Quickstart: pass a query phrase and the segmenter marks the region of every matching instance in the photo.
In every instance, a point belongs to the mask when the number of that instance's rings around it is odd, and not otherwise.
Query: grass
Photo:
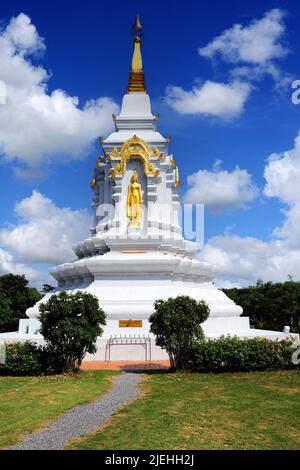
[[[108,390],[111,382],[110,380],[113,375],[117,373],[112,371],[86,371],[71,375],[52,376],[42,377],[0,377],[0,420],[1,424],[0,431],[0,448],[7,447],[21,440],[23,436],[48,424],[50,420],[63,413],[64,411],[77,405],[89,402],[95,399]]]
[[[154,450],[201,449],[300,449],[300,371],[210,374],[176,374],[164,373],[148,375],[143,385],[143,396],[116,414],[101,431],[74,441],[70,444],[69,449],[150,449]]]

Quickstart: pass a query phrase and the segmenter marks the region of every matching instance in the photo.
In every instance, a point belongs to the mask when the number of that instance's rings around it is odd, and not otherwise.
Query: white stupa
[[[107,324],[102,337],[98,342],[98,353],[92,358],[103,360],[108,339],[112,336],[133,337],[149,335],[149,319],[155,300],[184,295],[207,302],[210,309],[210,316],[203,326],[205,334],[210,338],[228,334],[243,337],[263,336],[276,339],[283,337],[283,333],[250,329],[248,317],[241,317],[242,309],[212,283],[216,273],[212,265],[197,260],[194,256],[199,247],[196,243],[184,239],[179,221],[180,205],[178,191],[180,185],[178,169],[169,149],[169,138],[165,138],[157,131],[158,115],[152,115],[150,97],[146,92],[140,47],[141,43],[141,27],[138,17],[135,26],[134,51],[128,89],[123,98],[120,116],[113,116],[116,130],[106,138],[100,140],[104,154],[98,159],[91,184],[93,191],[94,224],[90,238],[79,242],[74,247],[77,260],[54,267],[50,273],[59,282],[55,293],[65,290],[71,293],[80,290],[96,295],[107,316]],[[39,304],[48,300],[50,293],[26,312],[29,319],[20,320],[19,332],[0,335],[0,339],[13,340],[21,339],[42,340],[39,331]],[[144,351],[139,347],[125,347],[119,346],[112,349],[112,359],[144,359]],[[152,359],[166,358],[165,353],[152,342]]]

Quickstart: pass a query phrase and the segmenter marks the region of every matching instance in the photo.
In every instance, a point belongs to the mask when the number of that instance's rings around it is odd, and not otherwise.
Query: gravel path
[[[94,432],[110,417],[121,407],[127,403],[137,398],[139,394],[138,384],[143,380],[143,375],[134,373],[124,373],[113,378],[113,385],[109,392],[97,400],[87,405],[80,405],[69,410],[54,421],[45,429],[34,433],[27,436],[23,442],[10,447],[11,450],[55,450],[64,449],[68,441],[88,433]]]

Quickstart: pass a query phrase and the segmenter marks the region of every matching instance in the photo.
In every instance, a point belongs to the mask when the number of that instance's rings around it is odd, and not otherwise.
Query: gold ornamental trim
[[[178,189],[181,185],[181,183],[179,175],[179,171],[178,166],[176,166],[175,173],[175,184]]]
[[[143,165],[144,173],[147,175],[159,176],[159,172],[150,161],[151,153],[147,144],[144,140],[135,135],[133,137],[124,142],[120,151],[119,157],[121,158],[120,162],[111,170],[111,174],[113,178],[117,176],[124,176],[126,169],[128,160],[134,157],[138,157],[142,161]]]
[[[97,168],[99,168],[103,166],[104,166],[104,160],[102,155],[100,155],[97,160],[96,164]]]
[[[113,158],[117,158],[119,156],[119,152],[117,148],[118,147],[114,147],[110,155],[112,159]]]
[[[153,156],[157,158],[157,159],[161,161],[163,158],[163,154],[159,151],[157,147],[156,146],[152,148]]]
[[[93,175],[93,177],[90,183],[91,188],[92,188],[93,190],[96,185],[96,176],[97,178],[96,170],[94,170]]]

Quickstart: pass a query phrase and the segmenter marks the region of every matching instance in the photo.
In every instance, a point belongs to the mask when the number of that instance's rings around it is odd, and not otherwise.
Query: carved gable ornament
[[[121,160],[111,171],[112,177],[119,176],[123,176],[126,171],[127,161],[131,158],[138,158],[142,161],[143,165],[144,173],[147,175],[159,176],[159,170],[154,167],[150,160],[151,153],[147,144],[144,140],[134,135],[133,137],[124,142],[120,151],[120,156]]]

